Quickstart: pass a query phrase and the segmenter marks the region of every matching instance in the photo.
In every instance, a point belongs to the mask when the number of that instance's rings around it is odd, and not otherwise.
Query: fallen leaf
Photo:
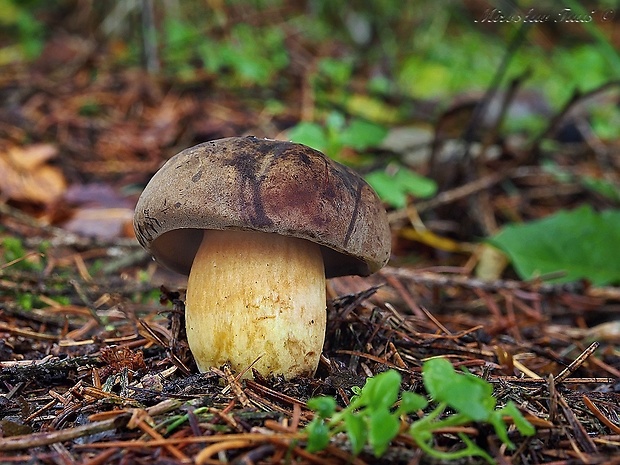
[[[84,236],[108,239],[119,237],[127,237],[133,233],[132,224],[134,210],[129,208],[85,208],[76,210],[72,218],[64,224],[64,228],[74,233]]]
[[[488,244],[481,244],[479,250],[479,257],[475,272],[476,277],[485,281],[493,281],[500,278],[508,264],[508,259],[505,254],[496,248]]]
[[[4,152],[0,152],[0,189],[4,197],[14,200],[48,205],[54,203],[64,192],[66,188],[66,182],[61,170],[46,163],[57,154],[57,148],[50,144],[34,144],[24,147],[14,147]]]
[[[68,188],[63,198],[71,210],[70,218],[62,224],[64,228],[79,235],[109,239],[119,237],[133,237],[133,222],[134,202],[119,194],[112,186],[102,183],[92,183],[90,184],[74,184]]]
[[[14,167],[25,170],[32,170],[38,168],[51,159],[57,154],[57,148],[50,144],[34,144],[25,148],[13,147],[7,151],[7,156],[9,161]]]

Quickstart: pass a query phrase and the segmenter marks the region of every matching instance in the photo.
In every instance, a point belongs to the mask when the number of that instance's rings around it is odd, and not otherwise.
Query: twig
[[[118,415],[110,419],[102,420],[72,428],[69,428],[57,431],[33,433],[34,434],[16,436],[4,438],[0,442],[0,451],[12,451],[32,448],[75,439],[126,426],[131,418],[131,410]],[[151,416],[156,416],[175,409],[182,405],[183,401],[167,399],[145,410]],[[156,441],[166,441],[161,438]]]
[[[28,435],[17,436],[4,438],[0,443],[0,451],[11,451],[32,448],[70,440],[125,426],[130,418],[130,414],[122,414],[112,419],[100,421],[72,428],[56,431],[36,433]]]
[[[291,440],[302,439],[306,435],[299,433],[281,433],[269,435],[262,433],[233,433],[225,435],[221,434],[207,436],[181,437],[175,437],[162,439],[146,440],[130,440],[108,441],[99,443],[83,444],[76,444],[75,448],[106,448],[111,447],[132,448],[161,447],[168,444],[177,445],[187,443],[214,443],[231,440],[249,440],[259,442],[264,442],[268,441],[272,438],[277,438],[283,440]]]
[[[525,156],[522,162],[527,163],[533,162],[535,156],[539,153],[541,143],[548,137],[556,131],[560,124],[569,113],[572,108],[581,101],[594,96],[616,86],[620,86],[620,81],[617,80],[608,82],[590,91],[583,93],[579,91],[575,91],[570,98],[565,104],[563,108],[553,117],[545,129],[537,136],[533,140],[530,146],[530,149],[524,151]]]
[[[406,220],[411,216],[413,208],[420,214],[426,211],[435,209],[438,207],[452,203],[495,185],[511,175],[511,171],[504,171],[495,173],[479,178],[461,186],[440,193],[432,199],[425,201],[417,202],[415,206],[390,212],[388,218],[391,224],[394,224]]]
[[[612,432],[616,434],[620,434],[620,427],[614,423],[608,418],[604,415],[596,405],[585,393],[582,397],[582,400],[588,409],[603,423],[609,428],[610,428]]]
[[[486,281],[460,274],[450,273],[438,273],[427,270],[413,270],[404,268],[386,267],[377,273],[386,276],[388,275],[427,285],[444,286],[459,286],[469,289],[479,289],[489,292],[495,292],[499,290],[517,290],[534,289],[541,294],[548,294],[553,295],[570,290],[576,285],[572,284],[556,284],[540,282],[538,280],[532,281],[502,280]]]
[[[5,331],[17,336],[20,336],[30,338],[37,340],[52,341],[56,341],[60,340],[60,336],[36,332],[24,329],[16,328],[10,326],[0,322],[0,331]],[[0,362],[1,365],[4,362]]]
[[[557,392],[557,400],[565,418],[570,426],[574,436],[582,450],[589,454],[597,453],[598,449],[595,443],[588,435],[580,421],[576,417],[574,413],[561,393]],[[574,450],[579,454],[582,452],[578,449]],[[570,435],[567,435],[569,439],[571,439]]]
[[[190,375],[191,371],[176,354],[170,349],[170,345],[165,343],[155,332],[143,319],[138,319],[139,323],[158,344],[162,347],[166,349],[167,355],[171,362],[178,368],[186,375]]]
[[[534,384],[532,385],[547,383],[549,380],[545,378],[524,378],[513,376],[491,376],[486,379],[490,382],[500,382],[520,384]],[[611,378],[592,377],[590,378],[571,378],[562,380],[562,384],[574,384],[578,385],[589,384],[608,384],[615,383],[617,379]]]
[[[104,327],[105,325],[98,314],[96,309],[93,303],[83,290],[79,282],[74,279],[69,280],[69,282],[73,287],[78,295],[89,311],[90,314],[100,327]]]
[[[200,465],[207,463],[210,458],[217,453],[232,449],[237,449],[246,448],[251,446],[255,444],[254,440],[242,439],[237,439],[233,440],[225,440],[211,445],[202,450],[195,458],[195,464]]]
[[[154,20],[153,1],[151,0],[142,0],[141,5],[142,26],[143,46],[146,68],[148,72],[154,74],[160,72],[160,67],[159,58],[157,52],[157,33]]]
[[[130,428],[139,428],[144,432],[153,438],[159,440],[164,439],[164,437],[152,427],[148,424],[153,421],[149,414],[144,409],[134,409],[132,416],[127,425]],[[174,445],[165,445],[166,450],[183,463],[188,463],[192,460],[182,452]]]
[[[594,342],[567,367],[554,378],[555,382],[557,383],[561,382],[579,368],[596,350],[600,345],[598,342]]]

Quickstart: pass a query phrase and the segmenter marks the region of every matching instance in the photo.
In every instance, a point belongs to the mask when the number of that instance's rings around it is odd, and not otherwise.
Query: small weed
[[[522,415],[514,403],[508,402],[502,409],[496,409],[496,401],[491,384],[469,373],[457,373],[446,359],[431,359],[423,365],[423,380],[430,399],[436,404],[432,411],[410,425],[409,433],[419,447],[430,456],[442,460],[453,460],[465,457],[479,456],[494,464],[494,459],[464,434],[458,434],[466,447],[454,452],[446,452],[432,447],[433,435],[444,428],[462,426],[475,422],[486,423],[492,426],[500,440],[510,448],[515,448],[508,436],[503,417],[510,417],[521,434],[533,436],[535,429]],[[358,455],[368,443],[377,458],[387,450],[390,443],[401,430],[406,416],[420,411],[429,405],[429,399],[421,395],[406,391],[402,393],[398,402],[402,377],[396,370],[389,370],[367,380],[363,388],[354,389],[355,395],[348,406],[337,412],[335,399],[328,397],[319,397],[308,400],[308,407],[316,412],[315,419],[304,429],[308,436],[306,447],[311,453],[325,449],[334,435],[343,432],[347,434],[353,453]],[[445,414],[448,408],[456,413]]]
[[[231,86],[265,86],[274,82],[280,73],[289,63],[288,53],[285,46],[283,33],[275,27],[259,29],[246,24],[238,24],[232,27],[228,36],[217,38],[191,23],[173,19],[167,19],[164,24],[165,45],[162,58],[170,70],[189,79],[196,73],[197,63],[201,63],[203,69],[228,81]]]
[[[10,264],[23,271],[39,271],[43,270],[44,265],[42,261],[36,258],[43,253],[27,252],[21,239],[14,237],[5,237],[0,244],[0,249],[2,253],[3,260],[6,265]],[[46,250],[45,245],[41,244],[39,248],[42,252]]]
[[[387,130],[382,126],[360,119],[353,119],[348,123],[341,112],[333,111],[326,116],[324,125],[313,122],[301,122],[289,131],[288,136],[290,140],[307,145],[323,152],[337,161],[342,161],[343,151],[347,148],[360,152],[379,145],[387,134]]]
[[[393,207],[398,208],[405,208],[407,205],[407,198],[409,194],[418,198],[428,198],[433,196],[437,191],[437,185],[435,181],[420,175],[401,165],[393,164],[385,170],[379,170],[371,172],[365,176],[366,181],[373,187],[381,199]]]

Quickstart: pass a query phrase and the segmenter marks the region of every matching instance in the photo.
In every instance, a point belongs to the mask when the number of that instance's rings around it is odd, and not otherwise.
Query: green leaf
[[[373,410],[386,409],[390,408],[397,400],[400,388],[401,376],[396,370],[389,370],[368,379],[359,398],[362,404]]]
[[[535,427],[527,420],[525,418],[514,403],[510,401],[501,409],[498,412],[502,415],[512,417],[514,424],[521,434],[527,436],[531,436],[535,434]]]
[[[380,457],[387,449],[391,441],[398,433],[400,425],[399,421],[387,410],[380,410],[375,412],[370,416],[368,440],[376,457]]]
[[[443,358],[433,358],[423,363],[423,380],[426,391],[436,400],[441,402],[441,399],[438,398],[449,385],[456,380],[457,375],[451,363],[447,360]]]
[[[428,401],[425,397],[415,393],[406,391],[402,393],[400,404],[396,412],[396,415],[408,414],[423,409],[428,405]]]
[[[437,184],[432,180],[421,176],[406,168],[401,166],[393,174],[383,170],[371,172],[365,176],[366,180],[375,190],[381,199],[396,208],[404,208],[407,204],[407,195],[412,195],[418,198],[427,198],[433,196],[437,190]]]
[[[0,0],[0,24],[4,26],[9,26],[17,23],[20,13],[20,8],[11,0]]]
[[[346,122],[345,116],[341,112],[337,111],[331,111],[325,119],[325,124],[326,128],[336,136],[343,131],[345,126]]]
[[[475,376],[468,374],[457,374],[450,363],[444,359],[432,359],[424,363],[423,379],[426,389],[435,401],[445,403],[470,419],[476,421],[486,421],[495,406],[495,399],[492,395],[493,389],[491,384]]]
[[[15,268],[30,271],[39,271],[43,269],[44,265],[42,261],[27,258],[28,253],[24,247],[22,240],[19,238],[10,236],[3,239],[0,243],[0,250],[2,253],[4,262],[10,262],[14,260],[23,259],[13,265]]]
[[[488,241],[506,253],[512,261],[514,267],[522,279],[531,279],[537,276],[560,271],[566,275],[555,280],[561,282],[568,282],[586,278],[596,285],[620,284],[620,247],[616,246],[620,243],[620,210],[609,210],[597,213],[589,205],[570,211],[562,211],[543,219],[526,224],[507,226]]]
[[[330,80],[336,85],[345,85],[349,81],[353,68],[351,61],[327,57],[321,59],[318,66],[320,74]]]
[[[412,437],[418,445],[423,444],[430,444],[432,440],[433,436],[433,431],[431,427],[425,422],[421,420],[418,420],[411,425],[409,432]]]
[[[349,440],[354,454],[356,455],[360,453],[367,442],[368,434],[366,423],[363,417],[358,415],[349,414],[345,416],[344,421]]]
[[[34,296],[31,294],[19,294],[17,297],[18,304],[22,309],[27,310],[32,310],[34,306]]]
[[[492,413],[487,420],[494,428],[495,431],[500,440],[505,444],[506,444],[509,449],[513,449],[514,445],[509,438],[505,423],[499,410],[497,410],[492,412]]]
[[[393,177],[388,174],[384,171],[375,171],[367,174],[365,177],[366,180],[376,192],[379,197],[385,202],[391,206],[399,209],[407,207],[407,195],[402,189],[395,184]]]
[[[620,188],[615,184],[611,182],[604,179],[596,178],[588,176],[585,176],[580,180],[584,187],[597,193],[611,200],[616,202],[620,202]]]
[[[319,151],[324,151],[328,144],[327,137],[323,128],[318,124],[310,122],[301,122],[288,131],[288,136],[291,141],[307,145]]]
[[[336,402],[334,398],[325,396],[315,397],[308,400],[307,404],[308,408],[314,411],[322,418],[326,418],[331,417],[334,413],[336,409]]]
[[[437,191],[437,185],[435,181],[420,175],[406,168],[401,167],[394,176],[397,183],[408,193],[419,198],[427,198],[433,196]]]
[[[308,424],[305,429],[308,434],[307,446],[306,447],[309,452],[316,452],[325,449],[329,445],[330,439],[329,428],[322,419],[316,418]]]
[[[495,464],[496,462],[488,453],[478,446],[466,435],[462,433],[457,434],[461,440],[466,444],[466,448],[460,451],[455,452],[454,457],[450,460],[455,460],[459,458],[471,456],[479,456],[485,459],[489,464]]]
[[[340,142],[345,146],[351,147],[359,151],[365,150],[371,147],[375,147],[379,145],[387,135],[387,130],[385,127],[360,119],[355,119],[340,133]]]

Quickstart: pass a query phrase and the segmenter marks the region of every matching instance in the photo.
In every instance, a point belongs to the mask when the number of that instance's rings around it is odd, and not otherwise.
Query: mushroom
[[[390,231],[384,207],[371,187],[354,171],[301,144],[253,137],[233,137],[208,142],[186,149],[168,160],[150,181],[139,198],[135,211],[134,227],[138,241],[163,266],[188,276],[186,300],[186,329],[188,342],[199,369],[203,371],[228,363],[239,373],[251,365],[263,374],[283,374],[286,378],[315,374],[324,342],[326,322],[325,278],[354,274],[367,276],[384,266],[390,255]]]

